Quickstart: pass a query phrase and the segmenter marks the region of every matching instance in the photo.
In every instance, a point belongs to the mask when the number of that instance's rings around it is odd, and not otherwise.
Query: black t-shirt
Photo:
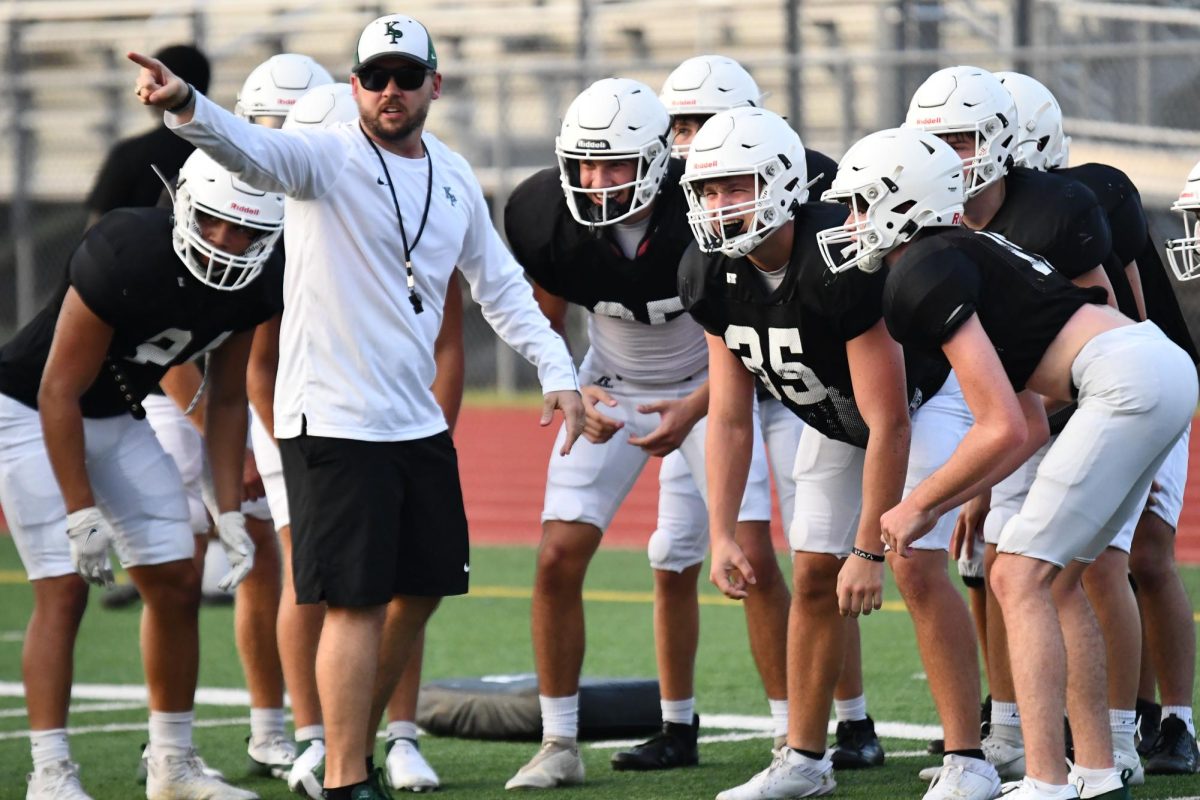
[[[816,151],[805,147],[805,155],[807,175],[809,181],[817,180],[809,188],[809,193],[808,197],[810,201],[819,201],[823,193],[830,189],[837,172],[838,163],[828,156],[818,151]]]
[[[977,314],[997,353],[1014,390],[1020,392],[1052,342],[1076,311],[1087,303],[1104,304],[1106,292],[1100,287],[1078,288],[1038,256],[1022,250],[998,234],[960,229],[946,229],[928,234],[912,244],[889,270],[882,302],[887,327],[897,342],[940,356],[942,344],[965,322]]]
[[[130,411],[133,404],[141,402],[169,369],[221,344],[231,333],[249,330],[282,310],[282,260],[272,258],[252,284],[235,292],[209,288],[194,278],[172,249],[170,213],[153,207],[111,211],[90,229],[70,258],[64,279],[44,309],[0,349],[0,392],[34,408],[58,317],[67,289],[73,286],[87,307],[114,330],[106,361],[95,381],[80,399],[85,418],[114,417]]]
[[[536,173],[516,187],[505,208],[505,230],[514,255],[532,279],[546,291],[602,315],[634,319],[644,324],[662,324],[683,314],[683,306],[678,296],[677,275],[680,258],[694,240],[686,219],[686,202],[678,182],[683,163],[672,159],[653,207],[647,231],[633,259],[628,259],[603,227],[593,232],[572,217],[563,197],[558,168],[547,168]]]
[[[986,227],[987,231],[996,232],[1025,251],[1042,256],[1054,269],[1072,280],[1102,264],[1112,249],[1112,238],[1104,211],[1091,190],[1080,182],[1057,174],[1036,171],[1018,167],[1010,170],[1005,180],[1005,199],[1002,206]]]
[[[161,125],[150,132],[118,142],[108,154],[86,202],[87,207],[94,212],[105,213],[116,208],[131,207],[148,207],[156,205],[164,185],[151,168],[151,164],[157,165],[166,177],[176,175],[194,149],[193,145]]]
[[[723,337],[726,344],[781,402],[808,424],[830,438],[865,448],[869,432],[855,402],[845,344],[869,330],[881,320],[884,272],[870,274],[854,269],[836,275],[828,271],[815,242],[817,231],[842,225],[848,213],[843,205],[807,202],[796,215],[792,254],[780,287],[768,291],[757,268],[747,259],[705,254],[692,246],[680,267],[680,294],[693,317],[712,335]],[[910,407],[914,409],[939,389],[949,371],[944,361],[921,358],[910,364],[907,357]]]

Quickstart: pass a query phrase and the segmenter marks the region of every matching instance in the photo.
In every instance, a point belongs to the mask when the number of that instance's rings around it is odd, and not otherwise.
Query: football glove
[[[218,582],[218,587],[223,591],[231,591],[239,585],[253,567],[255,546],[246,530],[244,515],[236,510],[219,514],[217,521],[217,533],[231,567],[230,571]]]
[[[110,587],[115,583],[108,552],[113,536],[112,528],[99,509],[93,506],[67,514],[67,532],[70,539],[70,549],[73,566],[78,574],[88,583]]]

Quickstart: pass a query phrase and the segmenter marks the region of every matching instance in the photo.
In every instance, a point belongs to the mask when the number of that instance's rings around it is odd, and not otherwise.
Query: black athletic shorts
[[[279,440],[291,515],[292,561],[296,596],[299,603],[325,602],[334,607],[362,607],[387,604],[396,595],[443,596],[465,594],[468,590],[469,566],[468,534],[456,454],[450,435],[445,432],[427,438],[400,442],[376,442],[307,436]]]

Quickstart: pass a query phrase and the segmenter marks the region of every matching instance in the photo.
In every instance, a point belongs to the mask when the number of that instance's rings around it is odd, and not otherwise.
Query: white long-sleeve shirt
[[[165,114],[166,124],[253,187],[286,194],[284,310],[275,398],[275,435],[280,438],[300,436],[303,424],[310,435],[371,441],[400,441],[428,437],[448,427],[430,389],[435,373],[433,354],[448,283],[455,266],[464,274],[485,317],[499,336],[537,367],[543,392],[579,388],[573,363],[565,344],[540,312],[522,270],[494,231],[480,185],[465,160],[427,132],[422,137],[433,163],[432,191],[426,226],[411,255],[417,290],[423,300],[424,313],[416,314],[409,300],[401,238],[386,174],[357,121],[323,130],[283,132],[249,124],[198,94],[192,121],[181,126],[172,114]],[[414,245],[425,205],[430,159],[408,159],[379,148],[394,186],[410,248]]]

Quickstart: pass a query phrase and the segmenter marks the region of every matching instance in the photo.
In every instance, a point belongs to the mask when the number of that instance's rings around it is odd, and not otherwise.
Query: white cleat
[[[388,781],[391,787],[396,790],[418,792],[438,790],[440,783],[439,778],[422,754],[416,741],[406,738],[396,738],[388,741],[386,745],[386,769]]]
[[[248,739],[247,751],[249,763],[248,771],[252,775],[286,779],[296,756],[296,749],[292,740],[280,732],[261,737],[252,737]]]
[[[314,800],[323,800],[323,788],[325,757],[325,748],[323,739],[312,739],[297,744],[295,758],[286,779],[289,790],[293,793]]]
[[[946,755],[942,766],[932,780],[923,800],[992,800],[1000,795],[1001,783],[995,767],[985,760],[954,755]]]
[[[995,768],[1001,779],[1007,781],[1019,781],[1024,777],[1026,766],[1024,746],[1010,743],[992,736],[983,739],[982,747],[985,757]]]
[[[1134,752],[1119,750],[1114,752],[1114,767],[1123,774],[1128,770],[1125,782],[1127,786],[1139,786],[1145,784],[1145,771],[1140,757],[1135,750]]]
[[[1000,797],[1004,800],[1076,800],[1079,796],[1076,787],[1070,784],[1058,788],[1058,792],[1052,793],[1041,792],[1027,779],[1023,779],[1003,784]]]
[[[822,796],[830,794],[836,787],[832,764],[827,758],[817,761],[807,758],[786,746],[776,751],[771,764],[744,784],[721,792],[716,796],[716,800],[791,800],[795,798]]]
[[[79,777],[79,765],[67,759],[63,759],[27,775],[28,787],[27,785],[26,800],[93,800],[82,788]]]
[[[584,766],[575,741],[550,738],[545,740],[533,758],[516,773],[505,785],[505,790],[524,789],[547,789],[556,787],[581,784],[584,779]]]
[[[148,800],[259,800],[256,793],[229,785],[219,778],[210,775],[205,772],[203,763],[193,749],[182,755],[151,755],[147,763],[148,769],[146,796]]]

